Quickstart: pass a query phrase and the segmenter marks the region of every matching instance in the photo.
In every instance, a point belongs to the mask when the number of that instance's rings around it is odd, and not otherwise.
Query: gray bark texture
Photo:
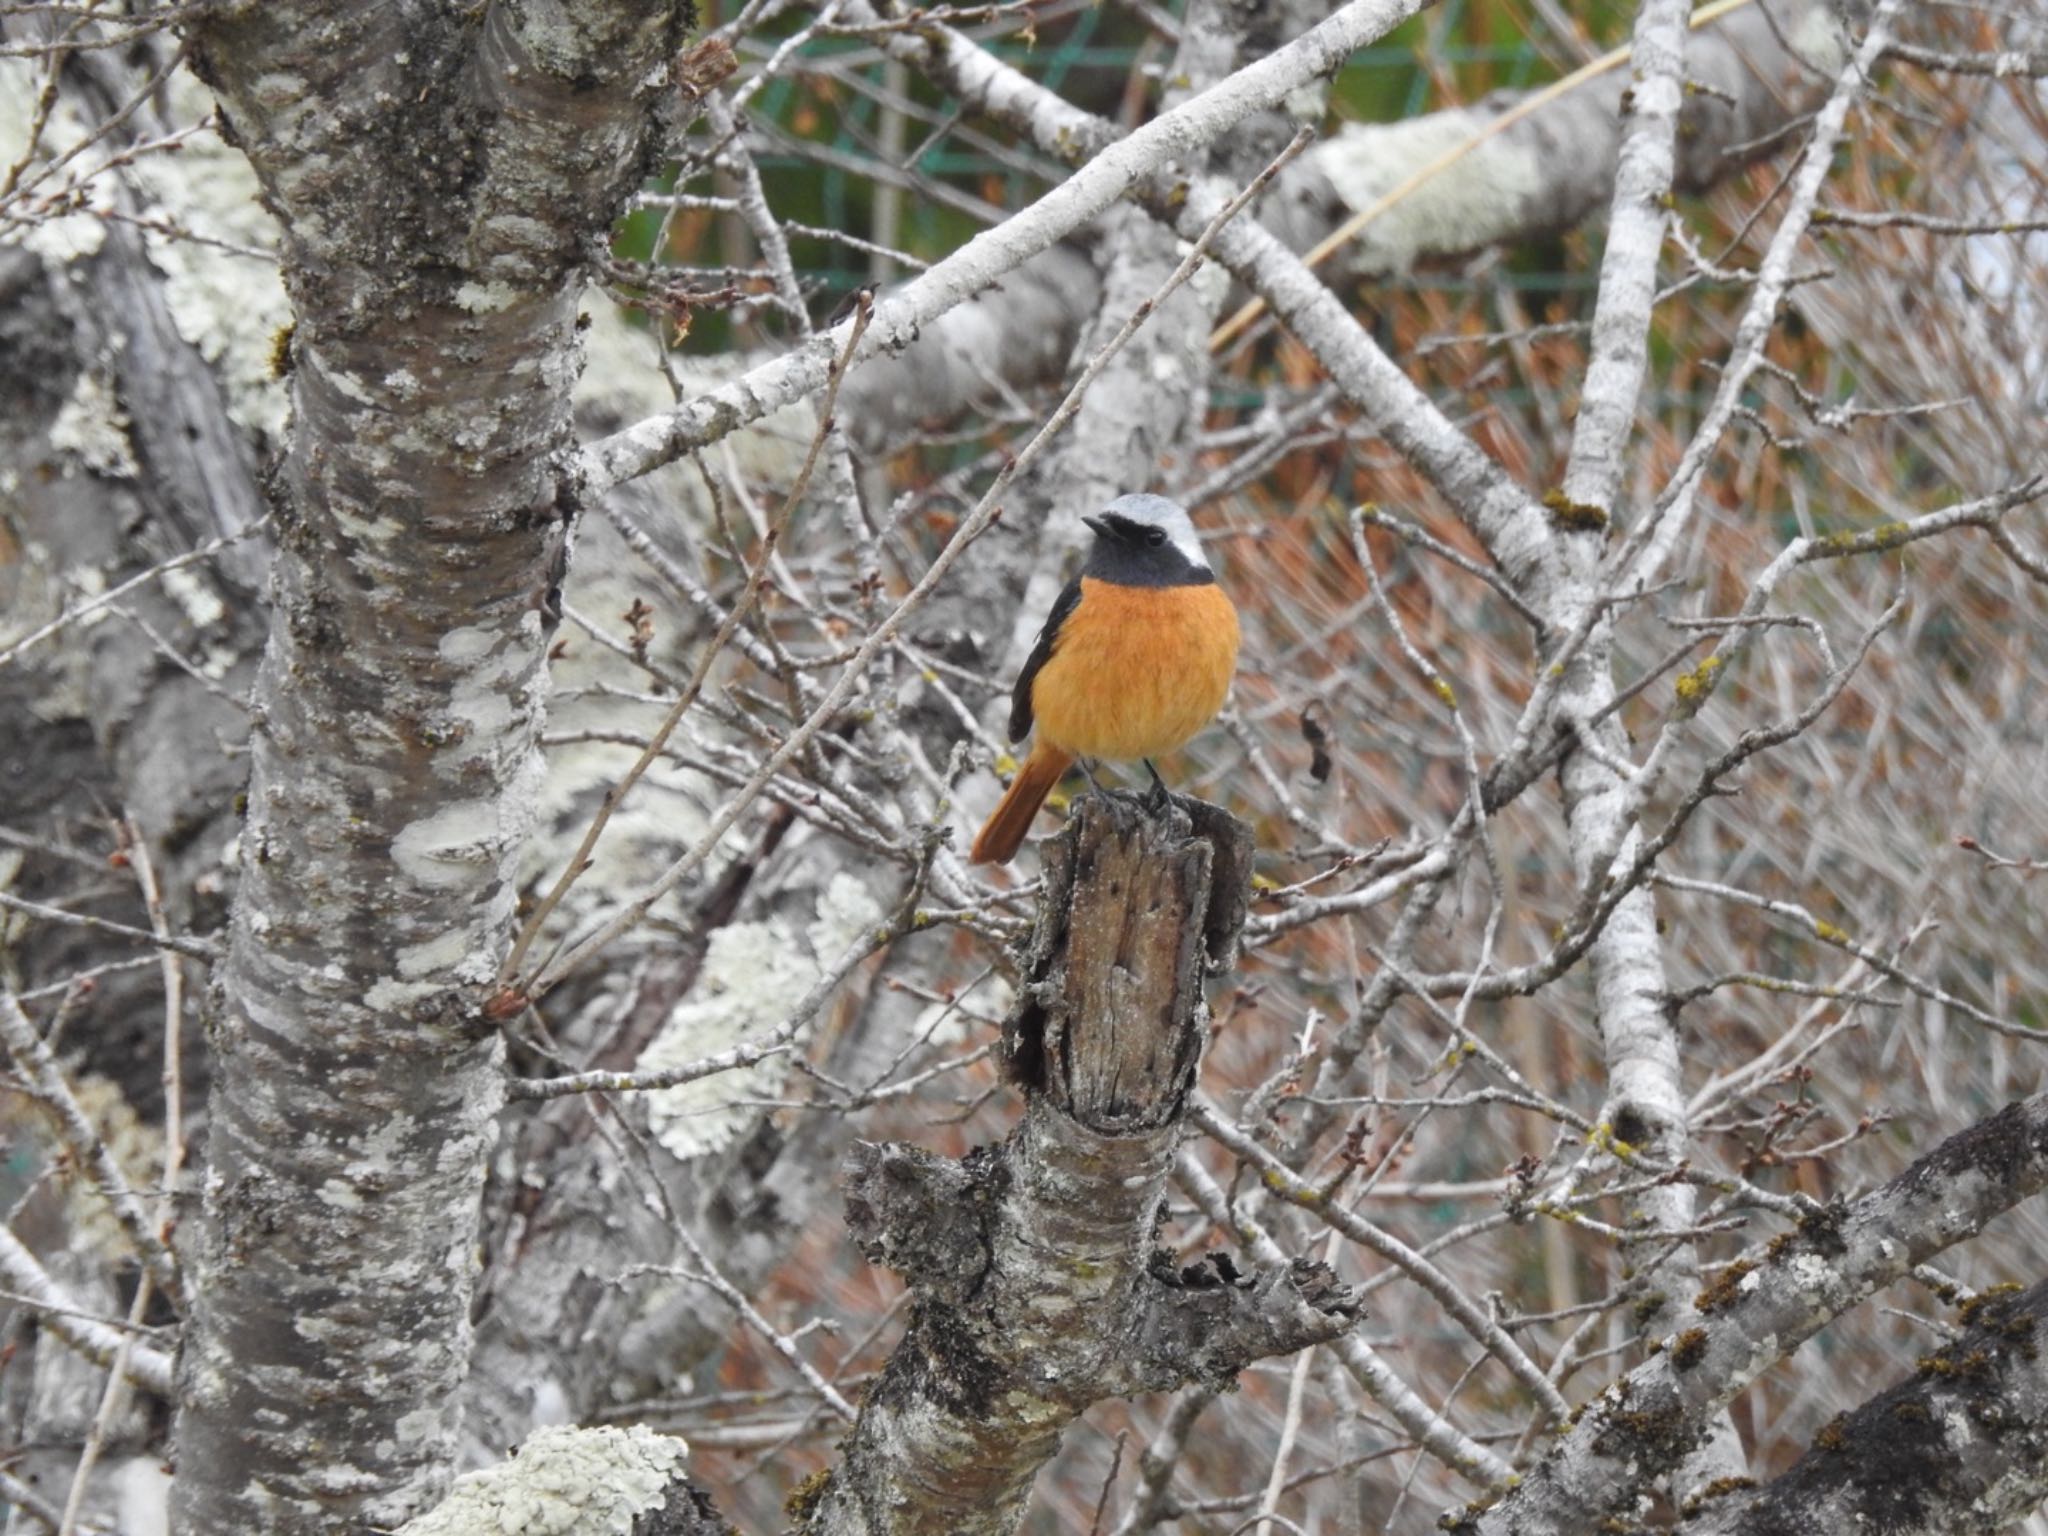
[[[2048,1365],[2044,1365],[2038,1334],[2048,1307],[2048,1282],[2023,1290],[2016,1285],[1996,1286],[1963,1304],[1961,1336],[1921,1357],[1913,1375],[1822,1428],[1810,1452],[1762,1489],[1726,1488],[1689,1510],[1684,1530],[1702,1536],[1797,1536],[1816,1531],[1883,1531],[1895,1536],[1987,1536],[2013,1528],[2048,1494]]]
[[[867,1396],[838,1468],[798,1500],[799,1526],[812,1536],[995,1536],[1016,1529],[1034,1478],[1070,1422],[1095,1401],[1197,1383],[1221,1389],[1250,1362],[1342,1336],[1355,1324],[1356,1307],[1328,1269],[1306,1262],[1245,1277],[1221,1255],[1177,1271],[1155,1248],[1154,1231],[1206,1031],[1203,979],[1212,964],[1227,966],[1249,894],[1251,829],[1212,807],[1188,800],[1156,819],[1120,797],[1088,799],[1050,847],[1043,896],[1016,1009],[1005,1028],[1005,1057],[1026,1098],[1025,1115],[1007,1142],[955,1161],[909,1146],[856,1143],[844,1165],[848,1227],[866,1255],[903,1273],[915,1296],[909,1330]]]
[[[2048,1185],[2048,1095],[2036,1095],[1947,1140],[1887,1184],[1854,1202],[1814,1213],[1760,1256],[1727,1266],[1692,1301],[1700,1321],[1669,1338],[1660,1352],[1588,1403],[1559,1443],[1493,1505],[1471,1511],[1451,1527],[1470,1536],[1569,1536],[1607,1519],[1628,1519],[1648,1487],[1692,1451],[1719,1407],[1834,1318],[1906,1275],[1916,1265],[1967,1238]],[[1803,1528],[1831,1529],[1823,1520]]]
[[[284,225],[284,275],[295,306],[293,443],[272,484],[278,541],[232,937],[209,1027],[215,1058],[204,1227],[193,1249],[180,1385],[176,1526],[185,1532],[326,1532],[345,1522],[391,1526],[439,1496],[450,1472],[468,1358],[481,1174],[500,1095],[498,1043],[477,1008],[504,945],[539,760],[535,749],[574,486],[563,477],[583,262],[643,173],[654,93],[686,19],[679,5],[584,7],[573,27],[547,6],[508,6],[432,19],[397,9],[288,4],[205,16],[189,33],[190,50]]]

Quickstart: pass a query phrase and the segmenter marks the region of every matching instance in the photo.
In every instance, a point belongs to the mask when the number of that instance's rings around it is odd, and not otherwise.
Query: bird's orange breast
[[[1062,624],[1051,655],[1033,680],[1032,707],[1040,737],[1077,756],[1132,761],[1174,751],[1206,725],[1222,706],[1234,672],[1240,636],[1235,609],[1216,584],[1132,588],[1083,577],[1081,600]]]

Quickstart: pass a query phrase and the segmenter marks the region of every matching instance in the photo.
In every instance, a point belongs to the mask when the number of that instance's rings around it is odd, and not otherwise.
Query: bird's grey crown
[[[1116,498],[1104,509],[1105,513],[1120,516],[1142,525],[1159,527],[1166,533],[1170,542],[1189,564],[1205,571],[1210,569],[1189,515],[1183,507],[1168,498],[1153,493],[1131,493]]]

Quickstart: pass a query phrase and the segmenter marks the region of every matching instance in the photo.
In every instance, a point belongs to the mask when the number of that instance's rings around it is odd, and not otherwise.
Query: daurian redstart
[[[1235,609],[1218,586],[1185,509],[1160,495],[1134,494],[1120,497],[1087,522],[1096,539],[1081,575],[1059,595],[1015,685],[1008,729],[1014,743],[1037,727],[1030,755],[974,842],[970,857],[974,863],[1006,863],[1017,853],[1041,804],[1075,759],[1142,761],[1178,749],[1221,709],[1233,675],[1241,635]]]

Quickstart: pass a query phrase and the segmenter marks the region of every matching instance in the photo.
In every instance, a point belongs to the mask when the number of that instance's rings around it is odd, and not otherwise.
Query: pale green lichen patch
[[[682,1441],[636,1425],[627,1428],[550,1426],[536,1430],[510,1461],[458,1478],[447,1500],[400,1528],[400,1536],[628,1536],[637,1517],[661,1505],[688,1452]]]
[[[337,1209],[358,1209],[364,1204],[362,1197],[350,1184],[338,1179],[328,1179],[316,1194],[321,1203]]]
[[[1342,258],[1350,270],[1373,273],[1404,272],[1426,254],[1481,246],[1515,218],[1522,199],[1539,191],[1549,180],[1542,160],[1529,146],[1510,135],[1481,136],[1492,116],[1481,111],[1449,110],[1397,123],[1358,125],[1345,129],[1303,156],[1322,171],[1346,206],[1356,212],[1376,205],[1413,171],[1476,139],[1477,143],[1461,159],[1408,193],[1368,224]]]
[[[1849,36],[1830,6],[1802,8],[1792,20],[1783,36],[1784,44],[1796,53],[1805,68],[1823,78],[1831,78],[1841,73],[1850,55]]]
[[[229,416],[239,424],[280,442],[288,416],[288,396],[275,369],[277,334],[291,323],[292,311],[275,263],[262,257],[278,248],[279,234],[245,156],[211,133],[193,136],[177,155],[143,156],[136,164],[136,182],[156,225],[145,232],[150,261],[164,277],[164,297],[180,336],[206,359],[225,392]],[[186,71],[179,70],[170,81],[171,111],[178,121],[199,121],[216,110],[212,95]],[[198,239],[182,239],[175,231],[188,231]]]
[[[447,631],[439,641],[436,649],[443,660],[459,665],[473,664],[488,654],[499,642],[500,633],[497,629],[483,626],[463,626]]]
[[[451,803],[406,827],[392,840],[392,859],[402,872],[419,885],[437,887],[470,886],[484,870],[494,868],[501,843],[498,803],[492,800],[478,799]]]
[[[129,435],[130,420],[112,388],[95,372],[88,369],[80,371],[72,392],[53,423],[49,435],[52,446],[95,474],[119,478],[133,478],[140,472]]]
[[[442,992],[444,988],[438,983],[400,981],[384,977],[364,991],[363,1005],[379,1012],[401,1012]]]
[[[660,371],[658,347],[649,331],[629,323],[617,304],[600,296],[585,295],[578,317],[585,364],[573,386],[579,408],[594,409],[606,420],[630,421],[669,409],[675,404],[675,394]],[[699,358],[677,359],[682,364],[696,364]]]
[[[402,947],[396,952],[398,976],[408,981],[415,981],[421,978],[446,975],[454,971],[466,957],[479,948],[480,935],[467,926],[448,931],[416,945]],[[482,975],[471,979],[482,980]]]
[[[227,615],[227,610],[214,586],[185,568],[167,569],[160,579],[163,592],[179,605],[187,620],[195,630],[205,630],[222,621]]]
[[[813,919],[800,929],[784,917],[728,925],[712,934],[699,980],[689,996],[673,1010],[662,1031],[636,1065],[645,1072],[680,1066],[721,1052],[773,1030],[859,935],[879,924],[884,911],[862,881],[845,872],[834,875],[818,900]],[[745,1101],[772,1096],[788,1073],[787,1057],[778,1055],[736,1072],[729,1072],[647,1095],[647,1112],[658,1139],[679,1158],[699,1155],[725,1145],[753,1116]]]
[[[24,175],[30,175],[81,143],[88,130],[66,95],[59,95],[33,147],[29,138],[42,86],[36,63],[24,56],[0,57],[0,164],[21,164]],[[73,210],[61,216],[42,216],[10,234],[43,260],[59,265],[98,252],[105,240],[105,227],[93,211],[104,204],[89,184],[73,199],[44,198],[46,207],[64,206]],[[45,182],[40,190],[46,193],[57,191],[55,186]]]
[[[454,294],[454,301],[458,307],[475,314],[495,313],[509,308],[519,299],[519,291],[508,283],[480,283],[472,281],[461,285]]]
[[[472,628],[454,631],[440,643],[440,655],[467,670],[454,681],[448,712],[465,723],[471,738],[461,758],[503,743],[501,738],[524,723],[528,711],[515,708],[515,700],[523,702],[526,688],[541,676],[537,622],[530,643],[508,643],[494,653],[491,648],[500,639],[495,631]],[[450,647],[458,635],[462,640]]]

